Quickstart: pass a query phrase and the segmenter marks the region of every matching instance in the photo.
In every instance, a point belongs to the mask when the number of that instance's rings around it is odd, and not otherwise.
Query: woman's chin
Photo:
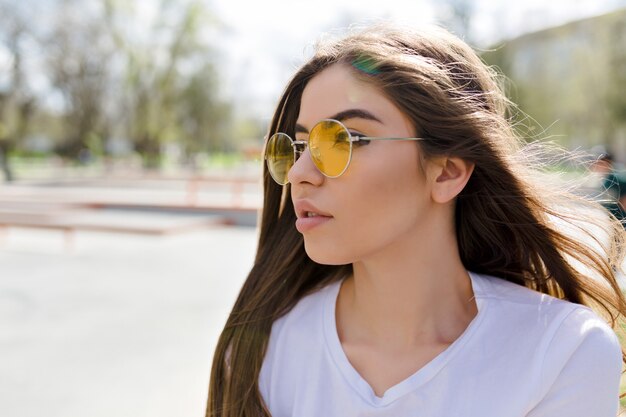
[[[342,265],[351,264],[354,260],[350,257],[346,255],[348,254],[338,252],[331,247],[318,247],[313,245],[307,244],[305,239],[305,250],[309,258],[315,262],[319,264],[326,265]]]

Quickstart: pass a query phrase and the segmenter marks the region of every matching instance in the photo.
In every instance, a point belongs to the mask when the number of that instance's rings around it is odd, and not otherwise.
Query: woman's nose
[[[308,146],[300,155],[288,172],[288,181],[293,185],[301,183],[309,183],[315,185],[320,185],[324,180],[324,175],[320,172],[312,161]]]

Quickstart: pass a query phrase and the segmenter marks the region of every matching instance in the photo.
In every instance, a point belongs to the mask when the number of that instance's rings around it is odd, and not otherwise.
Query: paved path
[[[187,234],[161,237],[82,232],[76,236],[72,252],[65,251],[62,234],[43,230],[11,229],[0,247],[0,415],[14,417],[143,417],[202,417],[204,412],[212,350],[235,296],[251,265],[256,243],[256,231],[252,228],[217,227]]]
[[[179,180],[159,179],[100,179],[96,180],[80,179],[32,183],[22,182],[9,185],[0,184],[0,201],[13,202],[20,201],[54,203],[106,203],[119,204],[170,205],[192,207],[216,206],[221,207],[260,208],[262,204],[262,187],[260,178],[248,177],[243,178],[227,177],[221,179],[210,177],[213,179],[197,180],[183,179]]]

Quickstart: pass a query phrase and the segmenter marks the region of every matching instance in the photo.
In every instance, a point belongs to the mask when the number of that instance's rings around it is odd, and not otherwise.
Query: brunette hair
[[[410,118],[419,136],[427,139],[417,144],[426,158],[441,155],[460,157],[475,164],[471,178],[456,200],[455,221],[460,255],[466,269],[495,276],[571,302],[588,305],[601,312],[614,328],[626,311],[626,303],[616,280],[616,273],[624,257],[624,231],[616,221],[593,221],[598,215],[580,216],[580,208],[598,209],[593,204],[566,192],[554,192],[547,189],[533,169],[528,166],[525,150],[514,131],[507,112],[510,105],[499,86],[495,72],[481,61],[472,48],[443,29],[410,30],[383,24],[349,34],[342,39],[318,45],[314,56],[300,68],[288,84],[280,99],[269,129],[270,135],[276,132],[294,133],[303,90],[311,78],[333,64],[345,64],[359,78],[375,85]],[[258,380],[273,322],[286,313],[304,296],[349,274],[351,265],[331,266],[314,263],[305,252],[302,237],[293,226],[296,218],[290,196],[290,187],[277,185],[264,167],[264,200],[256,258],[221,334],[214,354],[206,415],[211,417],[270,416],[258,389]],[[579,240],[563,230],[573,230],[589,238],[591,244]],[[586,275],[577,270],[575,264],[586,265]],[[598,228],[604,231],[606,239],[599,237]]]

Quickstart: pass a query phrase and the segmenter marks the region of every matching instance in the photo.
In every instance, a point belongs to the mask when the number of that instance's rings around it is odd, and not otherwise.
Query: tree
[[[58,153],[66,157],[77,158],[81,152],[90,147],[89,142],[105,136],[110,129],[105,118],[105,108],[112,81],[111,72],[111,65],[114,49],[105,27],[97,14],[91,13],[77,0],[63,0],[59,6],[51,33],[45,42],[50,76],[53,84],[62,94],[64,99],[65,138],[57,149]]]
[[[211,37],[219,26],[200,0],[145,2],[128,2],[120,0],[102,0],[98,2],[82,2],[78,0],[54,0],[50,7],[53,12],[35,22],[24,6],[18,6],[8,0],[0,0],[0,56],[8,56],[12,67],[3,71],[10,76],[5,84],[0,77],[0,160],[7,177],[11,177],[6,158],[27,134],[48,134],[51,129],[48,121],[53,120],[55,135],[59,135],[56,152],[73,160],[89,150],[96,154],[106,152],[106,141],[113,136],[129,138],[135,148],[143,157],[146,166],[158,167],[164,144],[175,143],[188,155],[198,151],[227,150],[231,127],[231,104],[220,98],[218,73],[214,65],[217,53],[211,46]],[[36,93],[29,87],[33,76],[46,79],[48,90]],[[35,70],[24,67],[24,58],[31,56],[33,50],[42,57]],[[41,107],[45,93],[56,99],[54,108]],[[154,18],[146,18],[139,7],[155,6]],[[30,49],[23,49],[25,39]]]
[[[106,0],[107,23],[119,50],[123,52],[126,64],[123,85],[124,107],[129,134],[137,151],[143,155],[146,167],[159,167],[163,144],[170,142],[179,142],[187,154],[203,149],[220,149],[227,131],[230,111],[227,103],[219,100],[217,92],[218,78],[212,62],[214,53],[203,36],[203,31],[215,24],[215,20],[199,1],[191,1],[181,8],[181,4],[163,0],[159,5],[154,21],[145,23],[147,35],[142,39],[134,39],[125,33],[123,23],[133,15],[133,9],[113,0]]]
[[[230,136],[231,122],[231,109],[230,105],[222,101],[216,96],[217,88],[216,84],[217,80],[214,68],[210,66],[199,69],[190,79],[180,93],[179,100],[180,105],[178,110],[177,121],[181,129],[182,144],[184,153],[189,161],[194,154],[210,151],[227,151],[231,145],[227,140]]]
[[[31,123],[37,107],[37,101],[35,96],[28,88],[24,66],[24,52],[23,47],[24,41],[32,36],[28,29],[26,17],[17,9],[2,1],[0,5],[0,34],[2,45],[7,52],[10,59],[11,65],[7,87],[4,91],[0,91],[0,166],[7,181],[12,181],[14,177],[10,162],[11,154],[28,133],[31,127]]]

